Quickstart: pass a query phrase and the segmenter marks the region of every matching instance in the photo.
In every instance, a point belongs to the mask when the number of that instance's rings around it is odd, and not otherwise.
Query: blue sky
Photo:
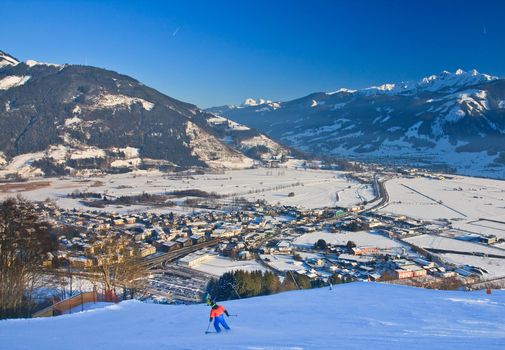
[[[127,1],[43,1],[1,0],[0,49],[22,60],[30,59],[58,63],[88,64],[113,70],[129,75],[173,97],[205,107],[240,102],[248,97],[287,100],[318,91],[333,91],[341,87],[359,88],[382,83],[416,79],[445,70],[470,69],[505,77],[505,1],[446,1],[442,0],[396,1],[239,1]]]

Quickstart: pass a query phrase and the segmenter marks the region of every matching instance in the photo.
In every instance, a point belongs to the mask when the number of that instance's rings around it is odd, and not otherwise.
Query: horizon
[[[120,2],[76,1],[70,4],[62,1],[42,2],[5,0],[3,6],[9,16],[0,22],[0,32],[9,34],[2,37],[2,50],[24,61],[30,59],[45,62],[80,64],[101,67],[131,76],[165,94],[204,108],[228,104],[239,104],[247,98],[262,98],[279,101],[286,101],[320,91],[334,91],[340,88],[359,89],[393,82],[412,81],[446,70],[453,72],[459,68],[466,71],[476,69],[481,72],[501,77],[505,75],[505,48],[501,45],[505,30],[500,24],[500,16],[505,10],[505,4],[489,1],[479,5],[479,12],[467,5],[471,2],[431,1],[419,3],[405,3],[394,1],[348,3],[341,1],[334,3],[277,2],[273,5],[262,1],[251,4],[244,2],[206,4],[198,0],[183,4],[152,1],[147,6],[133,1]]]
[[[318,90],[312,91],[289,100],[274,100],[267,97],[269,96],[253,96],[245,97],[240,103],[229,103],[225,105],[242,105],[251,99],[258,103],[260,100],[276,102],[285,102],[296,99],[305,97],[315,93],[326,93],[331,94],[343,89],[343,90],[356,91],[372,88],[379,87],[383,85],[407,83],[418,83],[423,79],[435,75],[439,75],[445,72],[452,74],[458,74],[458,71],[462,71],[462,73],[469,73],[474,70],[479,74],[489,75],[498,79],[503,79],[503,76],[497,76],[491,73],[481,71],[474,68],[465,70],[458,68],[453,71],[444,70],[433,73],[428,73],[420,77],[405,81],[386,81],[376,84],[354,89],[355,88],[346,87],[342,86],[333,91],[326,91]],[[31,60],[41,63],[66,65],[64,64],[75,65],[82,65],[78,63],[44,62],[32,58],[20,59],[14,55],[0,48],[0,50],[16,59],[22,63]],[[222,105],[214,105],[206,107],[197,106],[203,109],[224,106]],[[108,70],[112,70],[106,67],[100,67],[83,64],[86,66]],[[184,100],[180,100],[184,102],[191,103],[193,101]],[[139,82],[145,85],[150,86],[141,81]],[[134,75],[130,77],[136,79]],[[121,72],[117,72],[115,73],[124,74]]]

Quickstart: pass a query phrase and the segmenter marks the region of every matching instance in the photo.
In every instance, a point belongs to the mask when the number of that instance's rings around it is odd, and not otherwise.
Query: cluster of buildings
[[[416,278],[422,278],[427,276],[442,277],[450,277],[456,275],[456,270],[448,268],[441,261],[425,250],[414,247],[403,243],[402,239],[427,232],[428,228],[423,222],[399,216],[382,215],[373,213],[353,214],[329,222],[322,220],[315,223],[308,222],[302,225],[296,225],[290,230],[285,230],[274,239],[267,242],[262,249],[265,262],[276,269],[276,257],[293,256],[293,265],[286,268],[313,278],[326,279],[330,276],[338,276],[342,281],[361,280],[398,280]],[[315,246],[310,248],[298,246],[292,242],[301,235],[309,235],[317,231],[323,231],[337,235],[341,232],[356,231],[372,232],[377,235],[382,235],[399,243],[400,247],[385,249],[373,245],[357,245],[351,242],[334,245],[325,242],[325,249]]]
[[[49,202],[37,203],[37,209],[58,233],[59,249],[57,253],[49,255],[44,265],[48,267],[60,264],[56,261],[64,261],[76,268],[86,268],[103,265],[105,261],[110,262],[121,261],[127,257],[143,258],[151,255],[169,252],[214,239],[222,241],[218,248],[219,252],[244,259],[250,259],[255,248],[255,242],[263,237],[266,231],[272,231],[288,225],[310,225],[320,220],[322,216],[333,215],[324,211],[310,211],[287,207],[276,207],[257,204],[229,212],[210,211],[191,215],[159,214],[154,213],[118,214],[91,210],[87,211],[67,210],[59,208]]]

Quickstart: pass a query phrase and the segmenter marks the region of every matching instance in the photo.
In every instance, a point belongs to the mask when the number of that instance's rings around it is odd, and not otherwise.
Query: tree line
[[[30,316],[35,305],[33,297],[35,289],[38,285],[42,274],[42,262],[48,252],[56,250],[57,244],[56,236],[52,233],[49,225],[45,222],[40,220],[34,206],[28,201],[21,199],[8,199],[0,204],[0,319],[12,317],[26,317]]]
[[[227,272],[217,279],[212,279],[207,286],[207,291],[215,301],[221,301],[273,294],[281,292],[299,289],[306,289],[322,287],[329,284],[336,284],[343,283],[339,276],[335,274],[326,281],[319,279],[311,280],[308,276],[294,272],[288,271],[282,279],[277,275],[269,271],[250,271],[236,270],[238,271]]]

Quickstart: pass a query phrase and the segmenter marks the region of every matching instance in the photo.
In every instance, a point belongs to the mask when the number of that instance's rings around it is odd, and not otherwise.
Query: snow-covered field
[[[470,177],[454,176],[454,178],[441,180],[424,178],[397,178],[386,182],[386,186],[391,202],[381,210],[384,212],[404,215],[426,220],[453,219],[453,227],[462,226],[470,229],[466,223],[482,218],[499,220],[504,221],[505,215],[505,181]],[[478,229],[474,226],[473,230]]]
[[[50,182],[49,186],[35,189],[18,188],[14,189],[4,189],[0,185],[0,199],[19,194],[31,200],[44,200],[48,198],[54,199],[63,208],[70,208],[90,209],[80,203],[78,199],[65,198],[75,190],[104,193],[113,196],[141,194],[142,192],[151,193],[162,193],[175,190],[198,189],[223,195],[233,195],[250,199],[264,199],[273,204],[278,203],[289,205],[298,205],[308,208],[316,208],[328,206],[352,207],[366,200],[370,201],[374,197],[372,187],[353,182],[345,178],[345,173],[332,171],[291,169],[293,168],[267,169],[232,170],[219,174],[194,175],[189,177],[182,177],[156,171],[137,171],[125,174],[107,175],[102,177],[74,178],[70,177],[43,179]],[[164,210],[159,208],[149,208],[141,206],[119,207],[108,206],[105,210],[120,212],[148,210],[157,211]],[[339,201],[335,201],[337,191],[339,195]],[[294,196],[288,197],[289,192],[294,192]],[[21,183],[27,187],[31,182]],[[173,209],[167,207],[164,211],[172,211]]]
[[[335,245],[346,245],[348,241],[352,241],[356,243],[357,246],[373,246],[382,249],[401,247],[401,244],[395,241],[383,236],[363,231],[355,232],[345,232],[338,232],[340,233],[321,232],[307,233],[295,239],[293,243],[294,245],[304,247],[312,247],[319,239],[323,239],[328,243]]]
[[[232,260],[226,257],[220,256],[216,256],[204,262],[193,267],[192,268],[196,270],[211,274],[216,276],[220,276],[227,272],[238,270],[251,271],[266,270],[264,267],[253,260]]]
[[[505,181],[470,177],[455,176],[451,179],[397,178],[386,182],[386,187],[391,201],[380,211],[431,221],[436,221],[447,218],[455,230],[463,234],[474,233],[487,236],[495,235],[499,238],[505,238]]]
[[[447,253],[449,254],[440,254],[444,260],[457,265],[469,265],[473,266],[478,267],[486,271],[486,278],[493,278],[504,277],[505,273],[505,259],[499,258],[482,257],[478,256],[457,254]]]
[[[495,291],[489,296],[483,291],[470,292],[425,290],[402,286],[367,283],[354,283],[336,286],[331,291],[327,288],[283,293],[271,296],[231,301],[222,303],[231,313],[239,316],[227,318],[232,330],[221,334],[204,334],[208,324],[209,308],[205,305],[159,305],[130,301],[100,309],[55,318],[0,321],[0,336],[2,348],[13,350],[36,349],[46,350],[121,349],[125,350],[134,349],[312,349],[372,349],[376,350],[415,349],[502,350],[505,343],[505,327],[503,321],[505,310],[505,291]]]
[[[405,239],[408,242],[424,248],[428,248],[458,252],[479,253],[491,255],[503,256],[505,259],[505,249],[496,248],[491,246],[470,242],[439,236],[423,234],[421,235]],[[505,271],[501,274],[505,276]]]
[[[287,271],[300,270],[307,267],[304,263],[300,261],[296,261],[291,254],[277,254],[273,255],[265,254],[260,257],[266,261],[268,265],[280,271]]]
[[[455,176],[451,179],[403,178],[396,178],[385,183],[391,202],[380,211],[402,215],[429,221],[438,221],[442,219],[447,219],[453,228],[450,232],[458,236],[462,236],[470,234],[479,234],[485,236],[495,235],[499,238],[505,238],[505,181],[471,177]],[[470,265],[482,268],[487,271],[486,278],[499,277],[505,276],[505,245],[492,246],[455,239],[448,237],[425,235],[405,239],[409,242],[425,248],[431,248],[463,253],[459,254],[448,253],[439,255],[446,261],[457,265]],[[504,259],[467,255],[476,253],[481,254],[503,256]]]

